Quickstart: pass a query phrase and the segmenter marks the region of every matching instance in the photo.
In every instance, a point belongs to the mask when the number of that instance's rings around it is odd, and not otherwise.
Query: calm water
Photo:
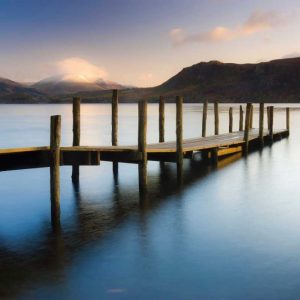
[[[113,177],[111,163],[102,162],[100,166],[81,167],[80,186],[72,186],[70,167],[61,167],[61,232],[53,233],[50,220],[49,173],[48,168],[5,172],[0,173],[0,298],[27,299],[300,299],[300,111],[294,109],[291,114],[291,138],[277,142],[271,147],[266,147],[263,152],[253,152],[246,158],[232,157],[222,161],[215,167],[206,166],[196,157],[193,161],[185,160],[182,186],[177,185],[175,165],[170,163],[162,165],[156,162],[148,162],[148,194],[139,194],[137,165],[120,164],[118,178]],[[70,105],[0,105],[0,147],[47,145],[49,141],[49,115],[62,114],[63,130],[62,145],[70,145],[72,136],[72,110]],[[110,145],[110,105],[82,105],[82,145]],[[135,144],[137,139],[137,105],[120,105],[120,144]],[[184,137],[196,137],[201,131],[201,105],[185,105],[184,110]],[[158,141],[158,106],[149,104],[148,142]],[[166,109],[167,139],[175,139],[175,105],[168,105]],[[275,111],[275,128],[285,128],[285,115],[283,111]],[[228,107],[224,106],[221,115],[222,133],[228,130]],[[212,110],[208,117],[208,124],[213,125]],[[238,126],[237,107],[234,118],[236,130]],[[257,125],[257,113],[253,121]],[[210,134],[213,128],[209,125]]]

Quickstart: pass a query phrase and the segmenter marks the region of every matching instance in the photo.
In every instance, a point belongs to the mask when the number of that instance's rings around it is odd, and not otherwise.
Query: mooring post
[[[270,106],[267,106],[267,120],[268,130],[270,130]]]
[[[274,113],[274,106],[270,106],[270,122],[269,137],[270,141],[273,142],[273,129]]]
[[[253,119],[254,109],[253,104],[251,104],[250,119],[250,129],[254,128],[253,127]]]
[[[139,183],[140,191],[145,189],[147,185],[147,153],[146,149],[147,145],[147,101],[143,100],[138,102],[138,150],[141,155],[141,160],[139,164]]]
[[[165,101],[163,97],[164,96],[160,96],[159,103],[159,141],[160,143],[165,142]]]
[[[219,108],[217,100],[215,103],[214,101],[214,112],[215,128],[215,135],[218,135],[219,133]]]
[[[73,115],[73,146],[79,146],[80,144],[80,107],[81,101],[80,97],[73,97],[73,111],[72,109]],[[72,167],[72,181],[74,182],[78,182],[79,180],[79,165],[75,163],[74,163]]]
[[[248,155],[249,143],[249,134],[250,124],[251,112],[251,108],[252,104],[251,103],[247,103],[246,110],[245,126],[244,135],[244,139],[245,143],[244,148],[244,154]]]
[[[118,90],[114,89],[112,95],[112,144],[113,146],[117,146],[118,144]]]
[[[206,137],[206,128],[207,116],[208,102],[206,99],[203,104],[203,108],[202,121],[202,137]]]
[[[229,133],[232,133],[233,131],[233,109],[231,106],[229,109]]]
[[[111,121],[112,125],[112,146],[117,146],[118,144],[118,110],[119,94],[117,89],[114,89],[112,92],[112,117]],[[118,162],[114,161],[113,162],[113,175],[116,183],[118,180]]]
[[[240,109],[239,113],[240,111],[239,118],[239,131],[243,131],[243,121],[244,123],[243,118],[243,109],[242,105],[240,105]]]
[[[60,163],[60,153],[61,131],[61,116],[57,115],[55,116],[51,116],[51,122],[50,145],[50,183],[51,205],[51,219],[53,227],[59,226],[60,222]]]
[[[259,137],[261,146],[263,146],[264,142],[264,103],[261,102],[259,108]]]
[[[290,109],[288,106],[286,109],[286,128],[288,132],[289,135],[290,129]]]
[[[182,123],[183,119],[182,113],[183,114],[182,108],[183,104],[183,97],[179,96],[177,96],[176,99],[176,144],[177,160],[177,164],[180,168],[182,166],[183,160],[183,127]]]

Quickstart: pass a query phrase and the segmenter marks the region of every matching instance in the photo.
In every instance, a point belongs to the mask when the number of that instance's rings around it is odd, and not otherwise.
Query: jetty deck
[[[220,157],[232,155],[240,152],[246,156],[251,149],[261,149],[266,145],[270,145],[275,141],[289,136],[290,124],[290,110],[286,107],[286,129],[274,129],[274,107],[269,105],[265,111],[264,103],[259,103],[259,120],[258,129],[253,128],[253,104],[247,102],[244,120],[244,112],[242,104],[239,109],[239,131],[233,132],[233,107],[229,108],[229,120],[228,133],[219,134],[219,112],[218,103],[214,102],[214,135],[207,136],[206,129],[208,102],[203,102],[202,118],[201,137],[183,139],[183,97],[176,97],[176,141],[165,141],[165,103],[162,96],[159,101],[159,142],[147,144],[147,101],[140,101],[138,105],[138,130],[137,145],[118,145],[118,91],[114,89],[112,100],[112,137],[111,146],[86,146],[80,145],[80,98],[76,97],[73,100],[73,141],[72,146],[61,146],[61,116],[51,116],[50,127],[50,145],[20,148],[0,149],[0,171],[45,167],[50,167],[51,219],[54,227],[59,226],[60,206],[60,166],[68,165],[72,166],[72,181],[77,184],[79,180],[79,167],[83,165],[99,165],[101,161],[113,161],[113,171],[114,175],[118,173],[118,163],[138,163],[139,188],[142,193],[147,187],[147,161],[151,160],[163,162],[175,162],[177,166],[178,182],[181,182],[182,175],[183,159],[193,159],[193,154],[200,151],[203,162],[214,164]],[[266,111],[268,128],[264,128],[264,117]]]
[[[143,159],[137,145],[131,145],[127,146],[84,146],[60,147],[61,154],[60,165],[73,165],[76,161],[80,165],[98,165],[102,161],[110,161],[138,163]],[[238,131],[234,132],[205,137],[193,138],[183,140],[183,154],[189,156],[194,152],[211,151],[217,148],[217,156],[219,157],[236,153],[242,151],[245,144],[244,135],[244,131]],[[50,146],[43,146],[39,147],[12,148],[4,149],[0,149],[0,171],[27,168],[31,168],[48,166],[50,162]],[[161,161],[170,161],[176,162],[176,155],[171,155],[177,153],[177,148],[176,141],[170,141],[166,142],[148,144],[145,150],[148,155],[148,160]],[[249,141],[250,145],[259,142],[259,129],[249,129]],[[273,131],[273,139],[278,140],[288,136],[288,130],[283,129]],[[263,138],[268,140],[269,134],[269,130],[263,130]]]

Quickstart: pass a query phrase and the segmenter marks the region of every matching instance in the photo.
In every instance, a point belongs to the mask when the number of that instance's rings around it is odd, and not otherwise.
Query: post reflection
[[[65,268],[71,263],[69,259],[73,253],[77,253],[88,244],[92,245],[101,241],[114,230],[124,225],[130,215],[135,215],[139,216],[139,221],[144,238],[140,240],[142,249],[148,246],[142,244],[147,242],[147,233],[149,214],[160,209],[161,204],[172,199],[171,195],[179,195],[183,187],[186,189],[195,182],[200,183],[202,178],[208,173],[213,171],[204,160],[193,159],[189,161],[185,160],[181,170],[180,188],[175,188],[178,184],[178,170],[175,163],[157,163],[157,171],[151,174],[151,178],[147,182],[147,188],[142,188],[138,193],[133,194],[131,187],[118,181],[113,181],[110,201],[111,206],[97,205],[90,202],[88,196],[81,190],[79,181],[73,181],[73,194],[75,209],[72,215],[72,226],[68,226],[68,223],[60,221],[59,206],[55,206],[56,202],[51,202],[51,227],[45,221],[40,229],[30,239],[34,241],[35,247],[25,246],[16,251],[5,246],[5,241],[0,241],[0,295],[4,297],[18,297],[30,289],[33,281],[37,285],[47,280],[56,283],[64,279]],[[218,167],[224,167],[240,156],[232,157],[219,161]],[[99,203],[104,200],[110,199],[99,199]],[[121,173],[117,176],[127,176]],[[11,274],[11,276],[4,275]]]

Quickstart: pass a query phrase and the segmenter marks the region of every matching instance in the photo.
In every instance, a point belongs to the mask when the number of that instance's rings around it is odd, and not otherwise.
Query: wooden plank
[[[226,156],[229,155],[243,151],[242,150],[242,146],[238,146],[236,147],[220,148],[218,150],[218,157]]]
[[[48,146],[44,146],[40,147],[31,147],[13,148],[8,148],[0,149],[0,155],[3,154],[7,154],[20,153],[31,152],[48,151],[50,150],[50,147]]]

